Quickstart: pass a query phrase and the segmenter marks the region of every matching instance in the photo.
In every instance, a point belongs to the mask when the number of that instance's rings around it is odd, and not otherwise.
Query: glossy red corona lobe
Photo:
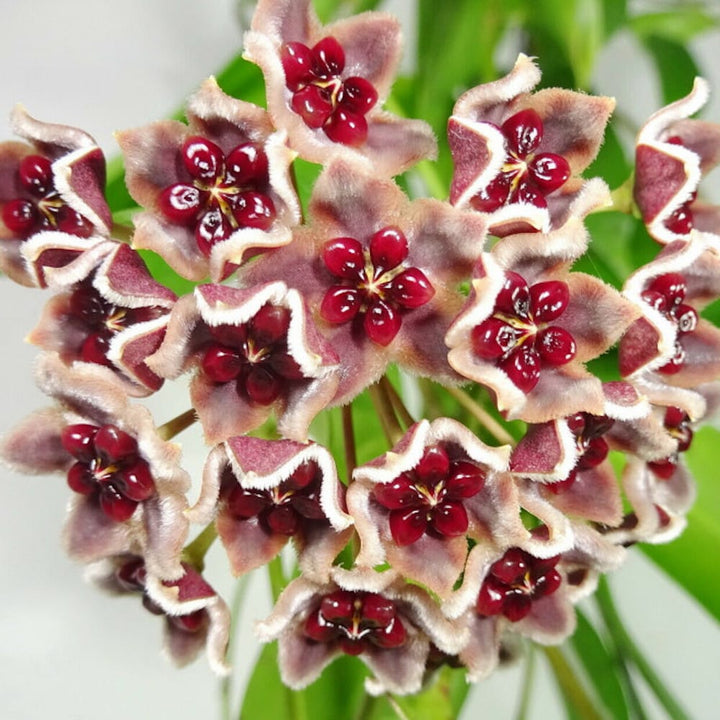
[[[481,468],[469,460],[451,457],[444,445],[438,444],[426,448],[418,464],[411,470],[403,473],[389,483],[378,484],[371,493],[376,502],[388,511],[389,528],[394,541],[398,546],[408,546],[420,539],[426,533],[434,537],[443,538],[465,535],[470,521],[463,501],[480,492],[485,484],[485,473]]]
[[[113,367],[107,355],[111,341],[117,333],[136,324],[155,319],[167,313],[167,310],[158,306],[134,307],[121,306],[108,301],[99,293],[90,280],[77,284],[71,294],[68,303],[69,321],[84,338],[76,351],[80,360],[87,362]]]
[[[666,364],[657,369],[664,374],[675,374],[681,370],[685,362],[686,353],[682,341],[682,336],[693,332],[697,326],[698,316],[694,308],[684,302],[687,290],[687,286],[684,276],[678,273],[668,273],[656,277],[642,294],[643,300],[653,307],[676,326],[677,330],[674,355]]]
[[[316,463],[309,461],[302,464],[287,478],[276,487],[264,490],[245,488],[231,477],[227,482],[226,487],[228,512],[239,521],[256,519],[267,533],[291,536],[308,529],[312,525],[318,522],[329,522],[320,504],[320,498],[322,474]]]
[[[61,441],[64,448],[76,461],[68,470],[67,483],[73,491],[96,499],[104,513],[115,522],[121,522],[130,518],[139,504],[155,495],[155,485],[147,462],[140,456],[136,439],[114,425],[73,424],[64,428],[61,435]]]
[[[394,226],[386,226],[373,234],[367,248],[353,237],[340,237],[327,241],[323,248],[323,261],[328,272],[341,282],[327,289],[321,304],[320,314],[328,323],[339,324],[354,321],[374,343],[385,346],[391,343],[401,328],[403,314],[429,302],[436,292],[426,275],[419,269],[405,264],[409,251],[408,241],[402,231]]]
[[[226,239],[238,229],[251,228],[268,231],[276,218],[276,210],[269,193],[268,159],[261,146],[253,142],[246,142],[231,149],[226,155],[220,147],[209,139],[199,136],[190,136],[184,143],[180,151],[180,159],[187,181],[176,183],[165,188],[158,198],[159,208],[170,223],[187,226],[193,229],[198,247],[204,255],[209,256],[214,245]]]
[[[89,237],[93,231],[92,224],[84,217],[69,206],[60,196],[55,187],[52,165],[49,159],[41,155],[28,155],[20,161],[16,175],[17,196],[7,201],[2,210],[2,222],[16,238],[25,239],[41,231],[48,230],[55,230],[84,238]]]
[[[288,383],[303,379],[304,375],[288,349],[287,333],[290,323],[290,311],[284,307],[267,304],[262,307],[249,322],[239,325],[220,325],[207,327],[212,339],[204,348],[201,358],[201,367],[205,376],[212,382],[220,384],[235,381],[238,395],[256,404],[268,406],[288,390]]]
[[[564,282],[556,281],[541,282],[529,287],[521,276],[513,272],[507,272],[505,282],[498,295],[491,316],[474,328],[471,334],[472,349],[481,360],[493,362],[506,373],[512,382],[523,392],[528,393],[534,388],[539,380],[541,369],[545,366],[559,366],[569,362],[576,356],[576,344],[571,334],[562,327],[551,324],[565,312],[570,299],[568,286]]]
[[[476,605],[476,612],[481,616],[491,616],[502,614],[512,622],[517,622],[527,616],[532,609],[532,603],[536,600],[554,593],[562,582],[561,576],[555,568],[560,559],[560,555],[545,559],[538,559],[518,547],[510,549],[497,561],[492,565],[479,593]]]
[[[310,129],[321,129],[331,141],[351,146],[359,146],[365,142],[368,132],[368,125],[365,116],[377,102],[378,94],[372,84],[364,78],[358,76],[342,77],[345,66],[345,54],[343,48],[335,38],[330,36],[322,39],[311,48],[299,42],[285,43],[281,49],[281,60],[286,79],[286,87],[291,92],[290,105]]]
[[[394,603],[380,594],[364,592],[353,592],[345,590],[338,590],[323,597],[306,619],[304,627],[304,634],[310,641],[337,645],[345,654],[358,655],[372,647],[387,649],[400,647],[405,644],[407,633]]]
[[[558,154],[537,151],[543,139],[543,123],[537,112],[530,108],[517,113],[509,118],[498,128],[505,138],[505,162],[498,175],[484,188],[472,198],[471,203],[474,208],[482,212],[492,212],[507,204],[514,203],[526,203],[543,208],[547,207],[546,196],[560,188],[570,178],[570,167],[566,159]]]

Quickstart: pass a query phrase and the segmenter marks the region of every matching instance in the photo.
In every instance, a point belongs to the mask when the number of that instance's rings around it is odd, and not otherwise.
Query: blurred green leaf
[[[627,5],[627,0],[606,0],[602,4],[602,8],[604,16],[604,26],[606,39],[627,24],[628,20]]]
[[[606,129],[605,138],[598,155],[591,165],[586,169],[583,175],[588,178],[598,176],[604,179],[611,189],[615,189],[628,179],[633,167],[626,157],[624,149],[619,139],[612,120]]]
[[[615,720],[629,719],[629,713],[621,681],[618,676],[618,665],[608,650],[599,634],[582,611],[576,608],[578,625],[570,641],[573,649],[577,655],[585,670],[588,679],[594,687],[597,697],[605,706]]]
[[[239,720],[249,720],[253,718],[273,718],[273,720],[293,720],[292,709],[289,702],[289,691],[282,683],[280,679],[277,662],[277,643],[273,642],[264,646],[256,663],[244,695],[242,706],[239,716]]]
[[[640,38],[647,38],[652,36],[666,39],[679,44],[685,44],[701,33],[712,29],[718,26],[719,20],[706,11],[702,3],[696,3],[683,6],[678,5],[673,11],[650,13],[635,16],[630,19],[629,26]]]
[[[668,104],[688,94],[692,86],[693,79],[702,73],[689,50],[683,44],[655,35],[650,35],[643,38],[643,44],[653,59],[657,72],[664,104]]]
[[[544,647],[543,650],[551,668],[565,704],[566,713],[569,720],[602,720],[604,716],[599,711],[594,701],[588,694],[587,690],[577,676],[572,666],[568,661],[562,649],[558,647]]]
[[[684,456],[697,482],[698,497],[694,506],[688,514],[688,525],[681,536],[667,545],[640,545],[641,549],[670,576],[682,586],[720,622],[720,574],[715,571],[714,553],[720,546],[720,484],[717,477],[718,451],[720,444],[720,431],[711,427],[704,427],[696,433],[692,445]]]
[[[411,696],[396,697],[395,701],[409,719],[416,720],[455,720],[470,689],[462,671],[444,668],[421,693]]]
[[[151,251],[145,250],[139,250],[139,252],[153,278],[158,282],[173,291],[179,296],[192,292],[197,284],[180,276],[157,254]]]

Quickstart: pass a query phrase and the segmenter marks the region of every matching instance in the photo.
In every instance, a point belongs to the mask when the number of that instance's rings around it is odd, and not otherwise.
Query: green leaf
[[[588,693],[561,649],[557,647],[544,647],[543,649],[563,698],[569,720],[602,720],[603,716],[599,713],[595,703]]]
[[[684,456],[697,482],[698,497],[694,506],[688,514],[688,525],[681,536],[668,545],[639,545],[644,552],[671,577],[683,587],[720,622],[720,574],[714,571],[712,555],[720,545],[720,484],[717,477],[717,449],[720,445],[720,433],[716,428],[706,427],[696,432],[692,445]]]
[[[638,15],[630,19],[629,26],[639,37],[644,38],[653,36],[663,38],[679,44],[686,44],[697,35],[718,26],[719,21],[704,10],[702,2],[683,7],[679,6],[671,11]]]
[[[468,692],[468,684],[462,671],[444,668],[428,686],[421,692],[412,696],[395,697],[395,701],[408,718],[415,720],[455,720]]]
[[[605,38],[608,38],[617,31],[626,25],[628,21],[627,4],[627,0],[606,0],[602,4],[604,18]]]
[[[615,128],[615,123],[611,122],[606,129],[604,142],[597,157],[589,167],[583,173],[585,177],[591,177],[598,176],[603,178],[612,190],[620,186],[628,179],[632,170],[632,165],[628,160]]]
[[[621,681],[619,677],[617,664],[600,636],[582,611],[577,608],[576,613],[578,622],[576,630],[570,641],[572,647],[585,669],[587,678],[593,685],[598,699],[602,701],[615,720],[629,719],[629,713]]]
[[[139,252],[153,278],[158,282],[171,290],[180,296],[190,293],[194,290],[196,284],[186,279],[179,275],[166,263],[162,257],[152,251],[144,250],[139,250]]]
[[[277,643],[271,643],[264,646],[257,661],[245,692],[241,710],[238,720],[253,720],[257,718],[273,718],[273,720],[293,720],[292,710],[289,697],[290,691],[282,683],[280,679],[277,662]]]
[[[668,104],[688,94],[692,86],[693,78],[703,74],[688,49],[680,43],[655,35],[643,37],[643,44],[654,61],[660,84],[664,103]]]

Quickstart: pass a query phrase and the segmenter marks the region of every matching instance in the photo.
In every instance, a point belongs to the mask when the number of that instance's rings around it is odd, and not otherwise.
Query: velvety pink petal
[[[66,470],[71,463],[69,457],[60,440],[60,434],[66,423],[62,413],[59,408],[48,408],[29,415],[2,438],[0,445],[0,459],[14,471],[29,474],[41,474]]]

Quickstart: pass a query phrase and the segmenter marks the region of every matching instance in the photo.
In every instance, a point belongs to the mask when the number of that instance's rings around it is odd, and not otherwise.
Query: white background
[[[160,622],[132,599],[109,599],[81,581],[82,569],[64,557],[58,541],[69,491],[61,477],[25,477],[1,470],[0,479],[0,715],[3,720],[119,720],[170,717],[178,719],[219,717],[217,682],[202,659],[180,672],[159,657]],[[0,115],[20,101],[39,119],[79,126],[93,134],[110,157],[116,153],[112,131],[145,124],[168,114],[209,74],[223,65],[241,46],[241,32],[231,0],[125,0],[115,3],[86,0],[25,0],[21,2],[0,1],[2,20],[0,27]],[[623,616],[665,678],[696,718],[713,717],[720,652],[718,628],[695,604],[665,580],[636,552],[613,579]],[[3,334],[0,380],[0,432],[4,433],[26,413],[47,403],[32,384],[32,364],[37,351],[21,341],[36,321],[46,295],[0,280],[0,324]],[[617,95],[621,107],[638,123],[657,104],[651,72],[626,39],[619,38],[605,54],[595,83],[602,92]],[[511,718],[517,705],[519,668],[500,672],[474,690],[474,701],[463,717]],[[253,620],[263,614],[267,595],[264,576],[252,580],[252,602],[240,620],[236,656],[241,684],[257,648],[250,634]],[[531,714],[534,719],[561,717],[550,679],[543,676]],[[187,408],[183,394],[176,389],[150,401],[158,424]],[[213,553],[208,574],[211,582],[228,598],[234,586],[220,553]],[[187,467],[196,477],[203,460],[200,440],[189,431],[180,437],[186,448]],[[702,41],[705,56],[716,58],[720,43],[717,34]],[[716,548],[708,548],[708,573],[717,572]],[[720,107],[716,98],[710,118],[720,120]],[[0,125],[2,138],[11,138],[7,125]]]

